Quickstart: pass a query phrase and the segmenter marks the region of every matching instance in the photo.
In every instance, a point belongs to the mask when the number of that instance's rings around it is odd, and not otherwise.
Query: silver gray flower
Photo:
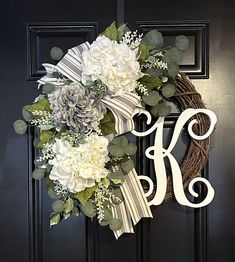
[[[65,124],[75,130],[80,132],[84,132],[95,129],[97,128],[101,120],[106,112],[106,108],[104,104],[100,100],[96,100],[88,95],[84,86],[78,83],[71,83],[70,85],[66,85],[59,88],[51,94],[49,95],[49,99],[55,120],[58,125],[62,126]]]

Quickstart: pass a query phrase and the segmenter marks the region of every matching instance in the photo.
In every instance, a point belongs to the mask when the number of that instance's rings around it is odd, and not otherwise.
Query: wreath
[[[176,37],[174,46],[164,47],[162,34],[156,30],[152,30],[144,36],[129,30],[125,24],[117,28],[114,22],[91,43],[85,42],[71,49],[64,55],[62,50],[57,47],[52,48],[51,57],[58,61],[55,65],[49,64],[43,64],[47,73],[38,82],[41,93],[32,104],[24,106],[22,112],[24,120],[15,120],[14,125],[15,131],[19,134],[24,134],[27,129],[27,122],[35,126],[35,146],[37,153],[32,177],[37,180],[44,178],[48,191],[49,197],[53,199],[50,223],[51,227],[69,216],[83,214],[91,218],[96,216],[100,225],[109,227],[118,238],[123,232],[133,232],[132,223],[136,224],[141,217],[152,217],[147,199],[143,192],[148,190],[145,184],[141,184],[136,173],[132,156],[136,154],[137,146],[129,141],[124,134],[134,129],[133,113],[137,110],[147,110],[155,118],[168,116],[171,111],[171,102],[177,103],[180,111],[190,108],[205,108],[200,95],[189,80],[184,74],[179,73],[179,64],[189,44],[188,38],[182,35]],[[199,176],[208,158],[210,143],[209,138],[202,141],[192,139],[181,166],[184,188],[186,188],[192,178]],[[210,123],[208,117],[202,114],[196,114],[198,124],[193,127],[196,134],[204,134],[209,127]],[[165,201],[173,197],[171,176],[169,176],[168,187]]]

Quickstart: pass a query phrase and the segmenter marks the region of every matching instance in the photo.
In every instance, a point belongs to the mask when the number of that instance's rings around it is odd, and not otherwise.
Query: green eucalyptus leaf
[[[103,221],[99,221],[99,223],[101,226],[105,226],[109,225],[109,221],[107,220],[101,220]]]
[[[119,39],[119,33],[116,27],[116,22],[113,22],[110,26],[105,29],[106,30],[99,35],[103,35],[107,37],[112,40],[118,41]]]
[[[157,105],[153,107],[152,107],[150,111],[153,116],[156,117],[158,116],[159,105],[161,104],[159,104]]]
[[[167,69],[169,76],[170,76],[174,78],[176,77],[176,76],[179,72],[179,66],[176,62],[172,62],[168,64],[168,69]]]
[[[48,125],[50,124],[46,125],[41,125],[39,126],[41,130],[45,131],[50,130],[56,127],[53,125]]]
[[[64,210],[65,204],[63,200],[57,200],[52,203],[52,207],[53,211],[58,213],[63,211]]]
[[[141,43],[139,46],[139,58],[138,60],[140,64],[143,64],[146,59],[148,58],[150,50],[154,47]]]
[[[142,96],[143,101],[148,105],[153,106],[157,105],[160,99],[160,97],[159,92],[154,90],[154,91],[149,92],[147,95]]]
[[[59,200],[61,197],[55,192],[54,188],[50,187],[49,189],[48,187],[48,195],[51,199],[55,200]]]
[[[54,225],[58,224],[58,223],[60,220],[60,214],[55,214],[57,215],[52,216],[50,220],[50,227]]]
[[[171,110],[171,106],[165,103],[161,103],[160,105],[159,103],[158,114],[160,117],[164,117],[170,114]]]
[[[58,61],[62,59],[60,58],[62,58],[64,54],[61,48],[57,47],[53,47],[50,51],[50,55],[52,59]]]
[[[128,173],[134,168],[134,163],[132,159],[128,159],[122,162],[121,163],[121,168]]]
[[[27,129],[27,123],[25,121],[18,119],[20,120],[16,120],[13,124],[14,129],[16,133],[21,135],[25,133]]]
[[[74,207],[74,203],[72,199],[70,198],[68,198],[65,203],[64,208],[64,212],[67,213],[71,212],[72,211]]]
[[[132,155],[136,154],[137,148],[137,146],[135,144],[131,143],[126,147],[125,152],[127,153],[125,154]]]
[[[175,46],[179,49],[183,51],[187,50],[189,46],[189,40],[186,36],[182,35],[180,35],[176,37],[175,42]]]
[[[43,85],[42,90],[44,94],[49,94],[53,92],[54,90],[55,92],[55,86],[51,83],[47,83]]]
[[[163,37],[161,33],[156,30],[152,30],[150,31],[146,34],[142,40],[142,42],[148,45],[155,47],[157,49],[161,49],[163,46]]]
[[[24,120],[29,122],[29,121],[33,120],[33,116],[31,112],[30,112],[27,110],[31,108],[31,105],[25,105],[22,110],[22,113]]]
[[[113,217],[112,214],[111,209],[109,209],[105,207],[104,210],[104,220],[107,221],[111,221]]]
[[[44,177],[45,173],[45,169],[41,168],[37,168],[39,169],[35,169],[32,174],[33,179],[38,180],[42,179]]]
[[[80,215],[80,211],[79,210],[75,205],[72,211],[72,214],[76,216],[79,216]]]
[[[126,148],[128,145],[128,140],[126,136],[122,135],[120,136],[118,136],[113,139],[110,143],[110,145],[117,145],[123,147],[121,148]]]
[[[112,231],[117,231],[121,229],[123,225],[123,224],[122,220],[121,220],[117,218],[114,218],[110,221],[109,226]]]
[[[91,197],[94,193],[97,187],[97,185],[95,185],[91,187],[87,187],[86,189],[75,194],[74,197],[79,200],[82,205],[86,205],[87,202]]]
[[[162,89],[161,90],[164,97],[168,98],[174,96],[176,89],[176,88],[173,84],[167,83],[169,84],[164,85]]]
[[[158,77],[156,78],[155,78],[157,82],[157,87],[161,86],[161,80],[162,79],[158,78],[163,76],[163,70],[159,68],[154,67],[149,69],[148,69],[144,72],[148,75],[152,77]],[[156,85],[156,83],[154,83],[154,88]]]
[[[118,145],[116,145],[110,144],[108,147],[109,153],[113,156],[118,157],[122,157],[125,153],[125,152],[124,148],[123,148]]]
[[[117,170],[117,171],[110,173],[109,177],[112,182],[116,185],[116,184],[120,184],[124,182],[125,180],[123,172],[121,170]]]
[[[163,61],[167,63],[168,64],[174,62],[176,62],[178,64],[180,63],[183,57],[183,52],[176,47],[173,47],[168,50],[163,58]]]
[[[95,207],[92,201],[93,200],[88,200],[86,204],[82,207],[83,211],[85,214],[87,216],[91,218],[95,216],[97,212],[96,211]]]

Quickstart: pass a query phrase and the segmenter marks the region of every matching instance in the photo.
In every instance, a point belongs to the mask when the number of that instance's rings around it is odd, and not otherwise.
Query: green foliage
[[[86,205],[87,201],[91,198],[95,191],[97,187],[97,185],[94,185],[94,186],[86,188],[86,189],[75,194],[74,197],[79,200],[82,205]]]
[[[109,177],[113,184],[118,185],[118,184],[122,184],[125,180],[123,172],[121,170],[117,170],[117,171],[110,173]]]
[[[155,47],[157,49],[161,49],[163,46],[163,37],[161,33],[156,30],[152,30],[150,31],[146,34],[142,40],[142,42],[148,45]]]
[[[39,142],[37,146],[38,148],[42,148],[46,143],[49,143],[54,136],[54,132],[49,130],[45,131],[44,130],[40,132],[39,141]]]
[[[151,89],[160,87],[162,84],[161,79],[157,76],[151,75],[153,76],[145,75],[138,81],[142,84],[146,87],[146,88],[151,90]]]
[[[121,167],[125,172],[129,173],[134,167],[134,163],[132,159],[127,159],[121,162]]]
[[[64,54],[61,48],[57,47],[53,47],[50,51],[50,55],[52,59],[58,61],[62,59],[60,58],[62,58]]]
[[[55,92],[55,86],[51,83],[47,83],[43,85],[42,90],[44,94],[49,94],[53,92],[54,90]]]
[[[113,22],[110,26],[105,29],[106,30],[99,35],[103,35],[107,37],[112,40],[118,41],[119,39],[119,33],[116,26],[116,22]]]
[[[116,218],[114,218],[110,221],[109,226],[112,231],[116,231],[121,229],[123,225],[123,223],[120,219]]]
[[[14,129],[16,133],[21,135],[25,133],[27,129],[27,125],[25,121],[18,119],[20,120],[16,120],[13,124]]]
[[[63,200],[57,200],[52,203],[52,207],[53,211],[58,213],[63,211],[64,210],[65,204]]]
[[[64,207],[64,211],[65,213],[69,213],[73,210],[74,206],[74,201],[70,198],[68,198],[65,203]]]
[[[35,103],[31,105],[31,107],[27,109],[29,112],[34,113],[32,112],[36,110],[49,111],[50,113],[50,110],[51,112],[50,105],[49,101],[45,98],[42,99]]]
[[[135,144],[131,143],[129,143],[129,144],[126,148],[125,150],[126,154],[131,156],[136,154],[137,148],[137,146]]]
[[[176,88],[173,84],[167,83],[169,84],[164,85],[162,89],[161,90],[164,97],[168,98],[174,96],[176,89]]]
[[[184,51],[188,49],[189,45],[189,41],[187,37],[183,35],[180,35],[176,37],[175,42],[175,46],[180,50]]]
[[[60,198],[59,194],[58,196],[53,187],[49,187],[48,190],[48,195],[51,199],[55,200],[59,200]]]
[[[159,104],[151,108],[151,114],[156,117],[164,117],[170,114],[171,110],[171,106],[165,103],[159,103]]]
[[[31,108],[31,105],[25,105],[22,110],[22,114],[25,121],[29,121],[33,120],[33,116],[31,112],[30,112],[27,110]]]
[[[102,184],[106,187],[104,188],[108,188],[110,184],[110,179],[107,177],[106,177],[102,179]]]
[[[109,110],[102,120],[100,122],[100,126],[99,126],[102,132],[102,133],[104,136],[112,134],[114,135],[116,134],[115,125],[115,120],[113,115],[111,111]]]
[[[141,43],[139,46],[139,58],[138,60],[140,64],[143,64],[146,59],[148,58],[150,50],[154,47]]]
[[[143,101],[148,105],[153,106],[157,105],[160,99],[160,96],[158,91],[151,91],[146,95],[142,96]]]
[[[41,168],[37,168],[39,169],[35,169],[32,174],[33,179],[38,180],[42,179],[44,177],[45,173],[45,169]]]
[[[179,72],[179,66],[176,62],[172,62],[168,64],[168,69],[167,69],[169,76],[171,76],[173,78],[177,77],[176,76]]]
[[[118,34],[118,41],[121,41],[122,39],[123,34],[128,31],[129,31],[128,26],[127,28],[126,24],[122,24],[124,25],[119,26],[118,30],[117,28]]]
[[[125,149],[124,148],[119,146],[120,145],[110,144],[109,143],[108,149],[109,153],[113,156],[116,157],[120,157],[124,156],[125,152]]]
[[[173,63],[171,62],[176,62],[178,64],[180,63],[183,57],[183,51],[179,50],[177,47],[173,47],[169,49],[168,49],[164,57],[163,56],[163,61],[167,63],[168,64]]]
[[[50,227],[59,223],[60,219],[60,214],[55,214],[57,215],[53,215],[50,220]]]
[[[85,214],[87,216],[91,218],[95,216],[97,212],[96,211],[95,207],[92,201],[93,200],[88,200],[86,204],[82,207],[83,211]]]

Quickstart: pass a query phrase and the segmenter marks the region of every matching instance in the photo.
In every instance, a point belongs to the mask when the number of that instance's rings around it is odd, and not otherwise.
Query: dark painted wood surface
[[[233,246],[235,235],[234,223],[235,217],[235,177],[234,173],[235,167],[234,155],[235,137],[234,101],[235,97],[234,61],[235,57],[234,44],[235,37],[234,32],[235,21],[233,1],[209,0],[164,2],[155,0],[135,1],[130,0],[76,1],[72,0],[64,1],[5,0],[0,3],[1,36],[0,89],[0,215],[0,262],[22,261],[27,262],[55,262],[67,261],[76,262],[99,262],[114,261],[153,262],[157,261],[166,262],[235,262],[235,252]],[[31,102],[38,92],[35,80],[43,73],[41,63],[50,61],[49,49],[56,44],[65,50],[70,47],[86,40],[90,41],[113,20],[126,21],[131,29],[138,29],[144,32],[154,27],[162,31],[166,37],[166,41],[170,42],[173,36],[184,32],[190,39],[191,47],[187,53],[181,67],[193,80],[209,108],[215,111],[218,117],[218,122],[208,165],[203,175],[209,178],[216,191],[215,199],[210,206],[196,211],[182,207],[173,201],[158,207],[152,207],[154,220],[143,220],[135,229],[135,235],[127,235],[116,241],[108,229],[96,226],[95,221],[91,222],[82,217],[74,217],[49,230],[50,201],[43,185],[32,181],[30,175],[33,159],[32,141],[34,132],[30,128],[27,136],[17,136],[12,129],[12,122],[20,116],[19,111],[23,105]],[[138,142],[139,154],[136,159],[138,171],[146,175],[153,176],[153,165],[147,160],[141,163],[140,159],[146,146],[152,143],[153,137]],[[175,154],[180,161],[188,139],[183,138],[175,150]],[[165,140],[168,140],[172,131],[172,122],[169,118],[165,128]],[[144,128],[142,121],[138,124]]]

